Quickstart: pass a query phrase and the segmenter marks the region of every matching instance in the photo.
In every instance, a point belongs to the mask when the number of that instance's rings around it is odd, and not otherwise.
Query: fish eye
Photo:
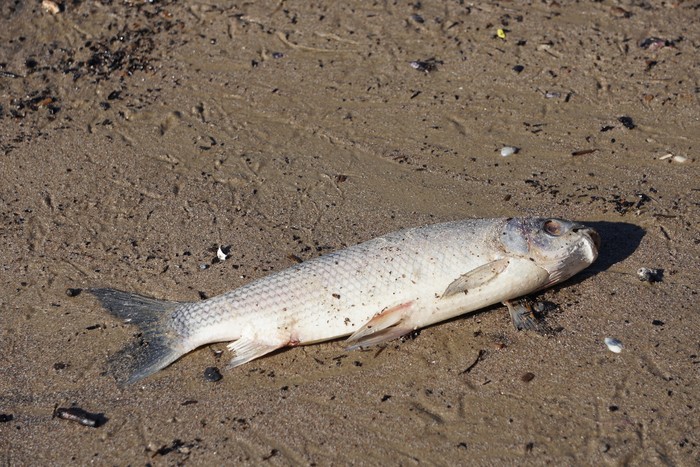
[[[559,221],[552,219],[545,221],[543,226],[543,230],[548,234],[554,236],[560,236],[563,232],[563,226]]]

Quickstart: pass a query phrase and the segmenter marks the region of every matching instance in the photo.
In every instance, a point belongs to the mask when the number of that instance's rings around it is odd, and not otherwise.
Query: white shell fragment
[[[55,2],[51,0],[43,0],[41,5],[44,10],[45,11],[51,14],[57,15],[56,14],[60,13],[60,9],[59,5]]]
[[[217,251],[217,258],[221,261],[225,261],[227,258],[227,254],[221,249],[220,245]]]
[[[678,155],[674,155],[670,153],[669,153],[657,158],[660,160],[667,160],[669,159],[674,162],[679,163],[683,163],[687,162],[688,158],[684,156]]]
[[[520,148],[510,146],[506,146],[502,148],[500,152],[501,156],[506,157],[510,156],[518,152]]]
[[[615,338],[609,337],[607,337],[603,340],[610,351],[615,353],[619,353],[623,350],[623,345],[621,341]]]

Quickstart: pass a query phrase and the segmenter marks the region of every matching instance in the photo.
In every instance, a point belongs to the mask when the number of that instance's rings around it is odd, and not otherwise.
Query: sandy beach
[[[697,301],[700,260],[700,61],[700,4],[696,1],[602,2],[235,2],[47,1],[0,5],[0,382],[0,465],[655,465],[700,464],[700,308]],[[82,287],[112,287],[162,299],[195,301],[223,293],[296,263],[402,228],[458,219],[511,216],[564,217],[595,227],[603,241],[598,261],[574,279],[530,297],[546,305],[547,333],[513,330],[506,308],[499,305],[440,324],[378,348],[347,353],[341,340],[283,350],[229,371],[225,368],[231,356],[224,343],[202,347],[140,383],[122,388],[106,370],[107,360],[134,339],[137,329],[110,316]],[[58,409],[83,410],[96,426],[64,418]],[[657,270],[653,281],[640,281],[639,268]],[[608,336],[624,346],[615,354],[603,343]],[[224,377],[214,382],[204,376],[212,366]],[[226,261],[215,261],[218,247],[230,248]],[[504,146],[518,149],[506,158],[500,154]]]

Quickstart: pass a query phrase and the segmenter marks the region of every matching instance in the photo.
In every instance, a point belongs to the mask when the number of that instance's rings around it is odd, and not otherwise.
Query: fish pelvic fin
[[[106,288],[93,288],[86,290],[97,298],[103,307],[112,315],[129,323],[137,325],[141,333],[137,340],[129,344],[108,359],[108,372],[114,376],[121,385],[134,383],[164,368],[190,350],[183,347],[183,339],[168,324],[173,312],[188,303],[159,300],[127,292]]]
[[[408,318],[415,301],[408,301],[382,311],[376,315],[347,339],[347,350],[354,350],[379,344],[392,340],[412,331],[413,329]]]

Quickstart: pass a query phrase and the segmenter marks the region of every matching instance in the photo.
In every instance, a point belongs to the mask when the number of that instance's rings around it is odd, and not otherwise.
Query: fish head
[[[529,258],[549,273],[549,280],[542,288],[564,281],[593,263],[597,257],[600,246],[600,237],[595,230],[582,224],[562,219],[552,218],[512,218],[507,220],[502,232],[500,239],[508,254]]]

